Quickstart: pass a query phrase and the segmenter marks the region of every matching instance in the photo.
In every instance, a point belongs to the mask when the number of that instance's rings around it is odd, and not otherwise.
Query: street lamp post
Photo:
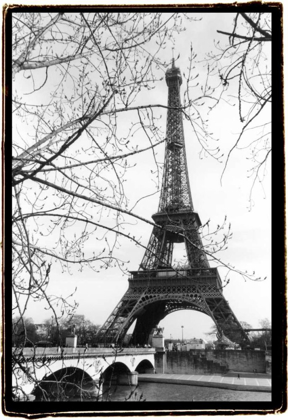
[[[183,343],[183,330],[184,326],[183,325],[181,326],[182,330],[182,345]]]

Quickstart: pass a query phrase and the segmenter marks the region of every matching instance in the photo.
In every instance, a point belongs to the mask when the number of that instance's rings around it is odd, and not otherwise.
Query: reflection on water
[[[107,397],[111,401],[164,401],[246,401],[271,401],[271,393],[265,392],[238,391],[234,390],[185,385],[141,382],[137,388],[122,385],[117,387],[113,386],[111,388],[105,395],[107,401]]]

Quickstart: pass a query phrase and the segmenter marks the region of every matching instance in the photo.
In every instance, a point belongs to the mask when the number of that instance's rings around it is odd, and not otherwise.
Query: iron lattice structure
[[[159,207],[157,213],[152,216],[156,225],[153,229],[147,248],[138,271],[132,272],[129,281],[129,288],[109,317],[98,332],[97,339],[99,343],[122,343],[127,332],[133,322],[137,319],[132,338],[133,344],[147,344],[151,335],[159,322],[169,314],[177,310],[188,309],[199,311],[211,317],[215,323],[219,334],[243,346],[249,342],[248,338],[223,295],[221,279],[216,268],[211,268],[207,259],[199,232],[201,221],[193,207],[187,167],[181,106],[180,95],[180,88],[182,81],[180,70],[176,67],[173,60],[172,66],[166,73],[166,81],[168,89],[167,137],[165,151],[165,161]],[[176,269],[172,268],[172,260],[174,243],[185,243],[188,266]]]

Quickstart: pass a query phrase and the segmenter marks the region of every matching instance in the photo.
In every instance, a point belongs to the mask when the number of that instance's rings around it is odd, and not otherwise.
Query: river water
[[[265,392],[237,391],[233,390],[216,388],[174,384],[154,383],[142,382],[136,387],[124,386],[122,385],[117,387],[113,386],[111,387],[110,391],[104,389],[104,400],[117,401],[151,401],[243,401],[248,402],[267,401],[271,401],[271,393]]]

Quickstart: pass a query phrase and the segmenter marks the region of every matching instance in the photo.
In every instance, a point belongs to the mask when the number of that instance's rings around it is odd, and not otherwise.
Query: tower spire
[[[166,134],[165,157],[163,176],[158,212],[152,216],[155,223],[162,227],[162,229],[153,229],[148,246],[143,257],[140,268],[144,270],[151,269],[167,268],[172,266],[172,261],[174,244],[184,242],[187,254],[188,264],[191,268],[208,268],[209,266],[206,255],[200,248],[203,248],[201,239],[198,230],[201,225],[200,217],[194,211],[190,189],[186,157],[183,125],[180,94],[180,87],[182,83],[182,76],[179,68],[173,66],[166,71],[166,81],[168,88],[168,105]],[[192,245],[197,243],[197,247]]]

